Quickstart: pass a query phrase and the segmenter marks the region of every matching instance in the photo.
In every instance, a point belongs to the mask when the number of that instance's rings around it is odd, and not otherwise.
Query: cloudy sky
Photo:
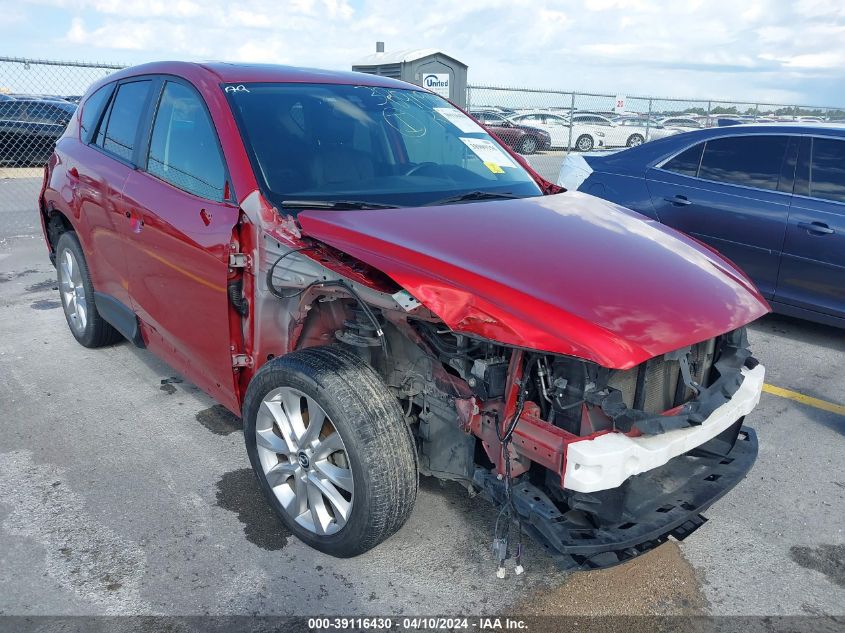
[[[620,94],[715,98],[841,106],[845,99],[845,0],[580,0],[576,2],[545,0],[236,0],[0,0],[0,55],[130,63],[162,59],[212,59],[260,61],[348,69],[352,61],[373,51],[375,40],[385,40],[388,50],[436,47],[470,65],[470,82],[511,86],[549,87]]]

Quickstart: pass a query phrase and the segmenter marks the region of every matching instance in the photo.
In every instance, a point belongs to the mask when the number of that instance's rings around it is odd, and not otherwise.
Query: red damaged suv
[[[413,508],[420,474],[453,481],[486,495],[500,512],[493,548],[502,565],[514,548],[507,534],[517,523],[569,566],[595,568],[622,562],[673,537],[683,539],[705,521],[701,513],[742,479],[756,458],[757,438],[742,422],[760,398],[765,369],[750,355],[744,326],[770,310],[747,276],[698,241],[609,202],[553,186],[449,101],[418,87],[378,76],[272,66],[164,62],[129,68],[104,78],[90,88],[47,165],[39,206],[50,257],[56,265],[64,310],[72,335],[85,347],[103,346],[124,338],[150,350],[243,419],[247,452],[265,497],[287,528],[312,547],[336,556],[355,556],[373,547],[401,528]]]

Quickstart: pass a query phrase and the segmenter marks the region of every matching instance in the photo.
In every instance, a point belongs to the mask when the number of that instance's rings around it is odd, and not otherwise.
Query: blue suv
[[[680,134],[613,154],[593,155],[569,154],[562,165],[558,183],[570,190],[577,189],[634,210],[688,234],[708,244],[730,258],[752,278],[775,311],[845,328],[845,127],[823,124],[758,124],[716,128]]]

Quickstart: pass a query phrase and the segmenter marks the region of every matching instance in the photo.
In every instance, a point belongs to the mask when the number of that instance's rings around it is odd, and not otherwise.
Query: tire
[[[244,434],[249,458],[264,495],[287,529],[308,545],[327,554],[344,558],[360,555],[387,539],[405,523],[415,504],[419,477],[415,444],[398,402],[372,367],[355,355],[337,347],[314,347],[295,351],[267,362],[251,380],[244,399]],[[322,412],[326,415],[315,432],[309,422]]]
[[[593,149],[594,143],[593,139],[589,134],[585,134],[578,137],[576,141],[576,148],[578,151],[585,152],[589,151]]]
[[[518,152],[524,155],[528,155],[532,154],[536,152],[538,147],[538,143],[536,138],[530,135],[528,135],[522,138],[519,148]]]
[[[57,278],[64,312],[70,331],[80,344],[89,348],[96,348],[116,343],[122,339],[122,335],[99,315],[94,300],[94,290],[88,266],[79,240],[74,231],[67,231],[60,236],[56,248],[56,260]]]
[[[635,147],[640,145],[644,143],[645,141],[644,137],[640,134],[635,133],[628,138],[626,143],[626,147]]]

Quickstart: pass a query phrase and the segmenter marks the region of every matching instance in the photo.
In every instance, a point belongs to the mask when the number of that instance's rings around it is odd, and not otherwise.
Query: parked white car
[[[707,127],[706,120],[701,120],[696,118],[690,117],[676,116],[678,117],[670,117],[659,120],[659,124],[667,128],[673,128],[682,131],[689,131],[701,129]]]
[[[623,127],[629,130],[638,137],[632,139],[630,135],[626,141],[626,146],[635,146],[640,144],[644,141],[639,140],[640,137],[647,141],[654,140],[680,133],[682,130],[675,128],[666,127],[653,119],[650,120],[645,117],[621,117],[612,121],[616,126]]]
[[[569,149],[570,139],[572,144],[581,151],[588,151],[592,149],[605,147],[605,133],[603,129],[598,129],[594,126],[575,122],[570,133],[570,119],[568,114],[560,114],[542,110],[522,111],[508,119],[515,124],[531,126],[543,130],[551,136],[551,147]]]

